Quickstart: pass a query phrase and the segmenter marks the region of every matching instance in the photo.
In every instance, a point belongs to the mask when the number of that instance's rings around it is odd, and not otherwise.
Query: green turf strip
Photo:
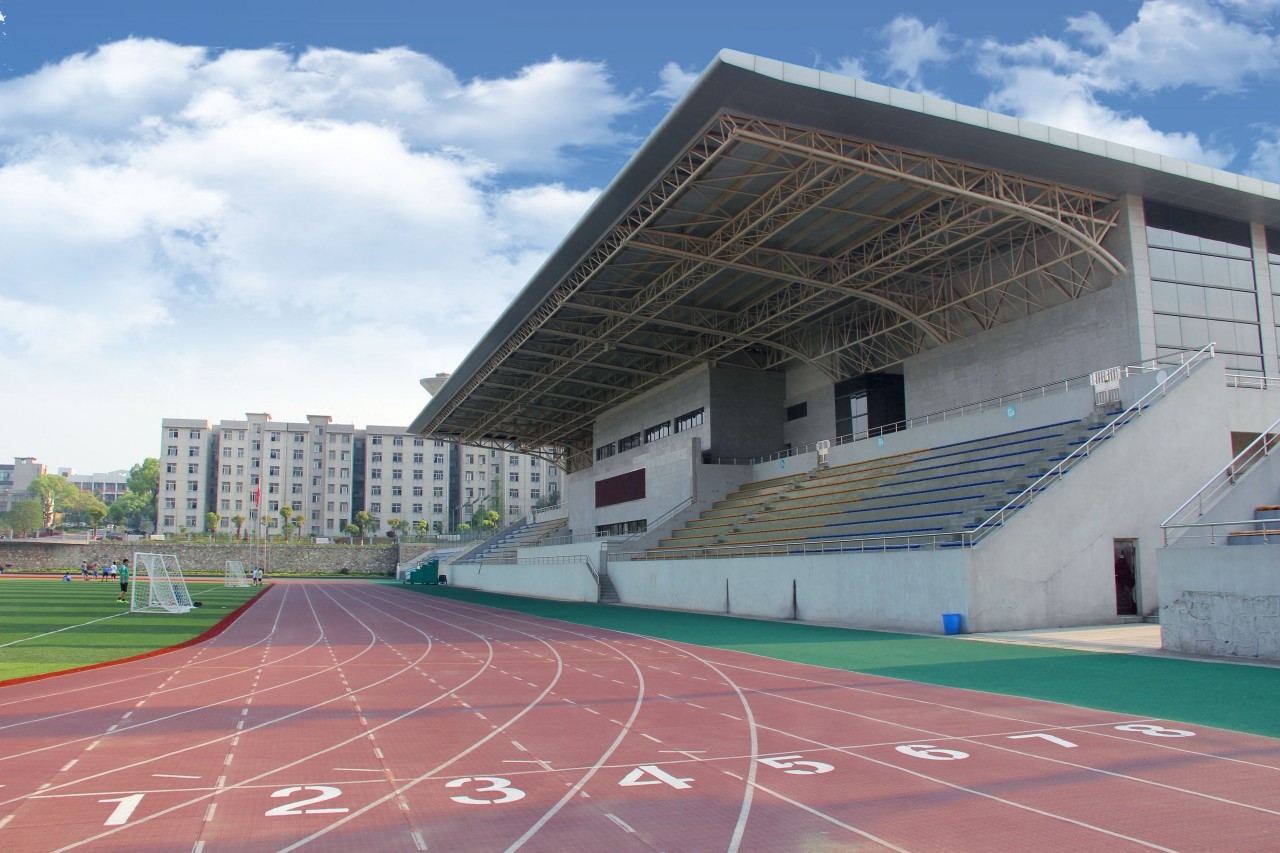
[[[955,638],[900,634],[692,613],[552,601],[487,593],[453,587],[411,586],[407,590],[581,624],[718,648],[730,649],[779,659],[920,682],[1047,700],[1143,717],[1165,719],[1280,737],[1280,668],[1132,655],[1077,651]]]
[[[179,644],[204,633],[261,590],[253,588],[225,588],[220,584],[189,583],[192,597],[204,605],[185,614],[130,614],[128,605],[118,602],[119,583],[83,581],[77,576],[69,583],[59,580],[0,577],[0,681],[70,669],[125,658]]]

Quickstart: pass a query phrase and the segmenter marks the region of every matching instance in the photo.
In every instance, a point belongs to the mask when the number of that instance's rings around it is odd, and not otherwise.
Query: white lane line
[[[640,733],[642,737],[650,740],[656,743],[662,743],[661,740],[646,733]]]
[[[616,824],[621,828],[628,833],[634,834],[637,831],[615,815],[607,812],[604,816]]]
[[[200,776],[192,775],[170,774],[163,774],[157,773],[151,775],[155,778],[169,778],[182,779],[197,780],[201,778]]]
[[[125,611],[89,621],[28,637],[23,638],[6,643],[0,644],[0,648],[6,647],[62,632],[72,630],[99,622],[125,615]]]
[[[78,761],[78,759],[72,759],[66,764],[61,768],[59,772],[64,772],[70,770]]]
[[[210,803],[205,811],[204,822],[211,822],[213,818],[218,803]]]
[[[377,768],[356,768],[336,767],[332,769],[336,772],[341,772],[382,773],[383,771]]]

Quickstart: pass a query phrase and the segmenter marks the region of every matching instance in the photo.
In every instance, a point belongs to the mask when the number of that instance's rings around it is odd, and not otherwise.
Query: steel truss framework
[[[771,371],[792,360],[807,361],[833,380],[892,366],[908,357],[1102,288],[1123,268],[1102,243],[1119,216],[1115,199],[996,171],[782,124],[724,114],[694,142],[572,272],[552,287],[536,310],[465,383],[423,431],[435,437],[537,453],[559,446],[568,454],[558,462],[572,470],[591,465],[592,424],[600,413],[695,366],[708,363]]]

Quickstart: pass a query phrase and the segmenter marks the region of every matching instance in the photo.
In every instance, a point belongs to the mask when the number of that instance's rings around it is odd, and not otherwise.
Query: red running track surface
[[[276,585],[224,633],[204,643],[157,657],[0,689],[0,850],[9,851],[398,851],[971,851],[1280,850],[1280,740],[807,666],[601,630],[359,583],[292,582]]]

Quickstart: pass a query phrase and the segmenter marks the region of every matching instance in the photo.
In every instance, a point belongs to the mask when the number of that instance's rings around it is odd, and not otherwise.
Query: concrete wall
[[[1229,398],[1229,410],[1230,426],[1233,431],[1249,433],[1260,433],[1280,420],[1280,388],[1273,387],[1267,390],[1235,388]]]
[[[1199,518],[1188,518],[1186,523],[1217,523],[1253,520],[1257,506],[1272,506],[1280,504],[1280,450],[1276,450],[1269,456],[1259,461],[1232,486],[1220,494],[1203,512]],[[1209,535],[1207,531],[1193,529],[1170,530],[1170,546],[1177,542],[1194,547],[1200,538]],[[1230,530],[1245,530],[1254,529],[1252,524],[1214,531],[1216,536],[1222,536]]]
[[[446,573],[450,585],[493,592],[569,601],[596,602],[599,598],[599,588],[585,563],[578,562],[560,563],[496,564],[451,564]]]
[[[79,569],[81,562],[86,560],[99,566],[127,557],[132,561],[135,552],[176,554],[183,571],[222,574],[227,560],[240,560],[249,569],[259,558],[261,547],[251,549],[246,545],[188,543],[170,540],[77,544],[67,544],[18,540],[2,540],[0,544],[0,564],[18,570]],[[265,565],[270,573],[305,572],[388,575],[395,571],[399,549],[393,546],[301,545],[268,545]]]
[[[1280,660],[1280,545],[1162,549],[1159,553],[1159,589],[1162,644],[1166,650],[1186,653]]]
[[[1123,286],[1112,286],[1072,302],[1039,312],[1025,318],[917,355],[904,362],[907,417],[914,417],[1113,366],[1136,362],[1139,355],[1133,332],[1137,322],[1133,314],[1132,299]]]
[[[972,552],[969,624],[974,631],[1012,630],[1025,628],[1098,624],[1116,620],[1113,539],[1137,539],[1138,612],[1153,612],[1158,602],[1155,552],[1162,540],[1159,522],[1232,458],[1225,416],[1227,390],[1221,359],[1208,362],[1111,439]]]
[[[797,449],[820,440],[833,438],[836,433],[835,405],[833,384],[827,376],[816,368],[806,362],[787,367],[786,376],[786,387],[783,405],[785,420],[785,408],[800,403],[808,405],[806,417],[783,423],[783,443]]]
[[[944,551],[814,555],[805,556],[719,559],[612,561],[609,573],[623,603],[697,611],[931,633],[942,633],[942,614],[967,612],[967,553],[958,549]]]

